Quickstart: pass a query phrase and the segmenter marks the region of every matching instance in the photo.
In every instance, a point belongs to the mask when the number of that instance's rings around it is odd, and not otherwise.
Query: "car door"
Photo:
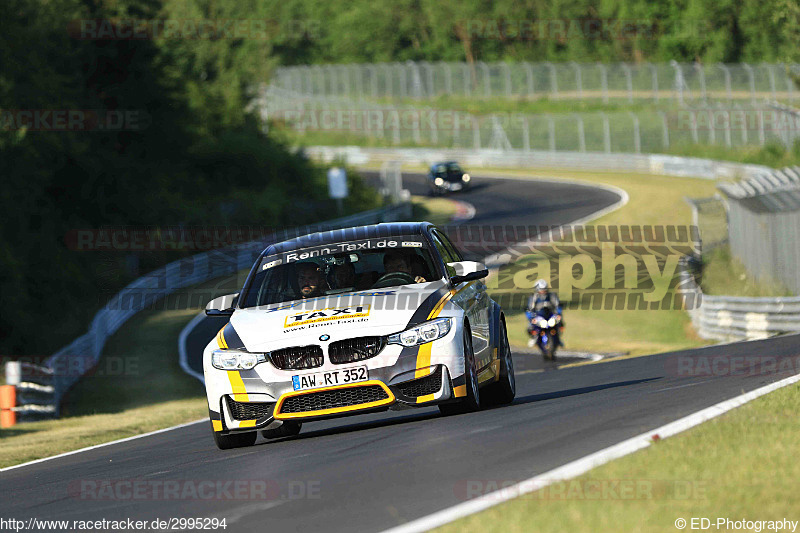
[[[490,337],[488,296],[486,292],[486,287],[482,280],[462,283],[456,288],[458,292],[453,297],[454,302],[464,309],[470,323],[473,347],[478,368],[481,369],[491,363],[491,341]],[[433,229],[432,234],[435,246],[439,249],[445,263],[462,261],[463,257],[444,234],[437,229]]]

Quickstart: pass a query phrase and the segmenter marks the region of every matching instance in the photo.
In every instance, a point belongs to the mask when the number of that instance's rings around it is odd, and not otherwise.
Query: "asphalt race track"
[[[229,531],[379,531],[463,502],[474,482],[509,482],[523,480],[719,402],[797,373],[800,337],[796,335],[543,372],[525,372],[534,356],[517,354],[517,400],[510,406],[450,417],[441,417],[436,408],[371,414],[305,425],[299,437],[269,442],[259,440],[255,447],[220,452],[214,445],[206,422],[0,473],[0,487],[4,493],[0,509],[4,517],[72,520],[189,517],[226,517]],[[477,180],[476,190],[457,197],[474,204],[478,214],[473,223],[551,224],[573,220],[617,201],[615,195],[585,187],[547,184],[540,187],[509,180]],[[266,483],[268,498],[247,498],[223,491],[215,498],[147,496],[135,497],[130,491],[96,492],[96,482],[109,481],[118,488],[124,481],[144,481],[149,488],[177,482],[197,487],[204,482]],[[199,354],[205,326],[213,337],[219,327],[204,322],[190,339],[190,354]],[[744,363],[749,356],[770,359],[769,373],[762,373]]]

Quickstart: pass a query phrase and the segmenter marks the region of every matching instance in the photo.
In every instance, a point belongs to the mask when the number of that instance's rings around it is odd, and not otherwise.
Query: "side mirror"
[[[218,297],[212,300],[206,305],[205,312],[207,316],[231,316],[239,296],[239,293],[236,293]]]
[[[448,272],[454,272],[455,274],[450,276],[450,280],[453,285],[457,285],[461,283],[481,279],[487,277],[489,272],[485,265],[481,263],[473,261],[462,261],[460,262],[456,262],[448,263]]]

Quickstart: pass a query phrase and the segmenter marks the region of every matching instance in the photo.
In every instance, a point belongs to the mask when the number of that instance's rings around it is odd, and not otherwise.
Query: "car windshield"
[[[428,245],[420,235],[405,236],[345,241],[293,250],[262,256],[255,272],[244,289],[240,305],[245,308],[250,307],[276,304],[294,300],[355,291],[381,288],[432,281],[436,275]]]

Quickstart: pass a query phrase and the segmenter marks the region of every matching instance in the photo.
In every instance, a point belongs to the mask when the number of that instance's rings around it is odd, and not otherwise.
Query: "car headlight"
[[[462,177],[463,182],[468,183],[470,182],[471,178],[469,174],[465,173]]]
[[[388,336],[388,344],[400,344],[408,347],[431,342],[447,335],[451,328],[452,322],[452,318],[442,318],[430,321],[396,334]]]
[[[235,350],[213,350],[211,360],[212,364],[216,369],[227,370],[238,370],[242,369],[247,370],[251,369],[258,364],[266,361],[266,355],[262,353],[253,353]]]
[[[442,186],[444,182],[444,181],[442,178],[438,177],[436,179],[435,177],[434,183],[438,186]]]

